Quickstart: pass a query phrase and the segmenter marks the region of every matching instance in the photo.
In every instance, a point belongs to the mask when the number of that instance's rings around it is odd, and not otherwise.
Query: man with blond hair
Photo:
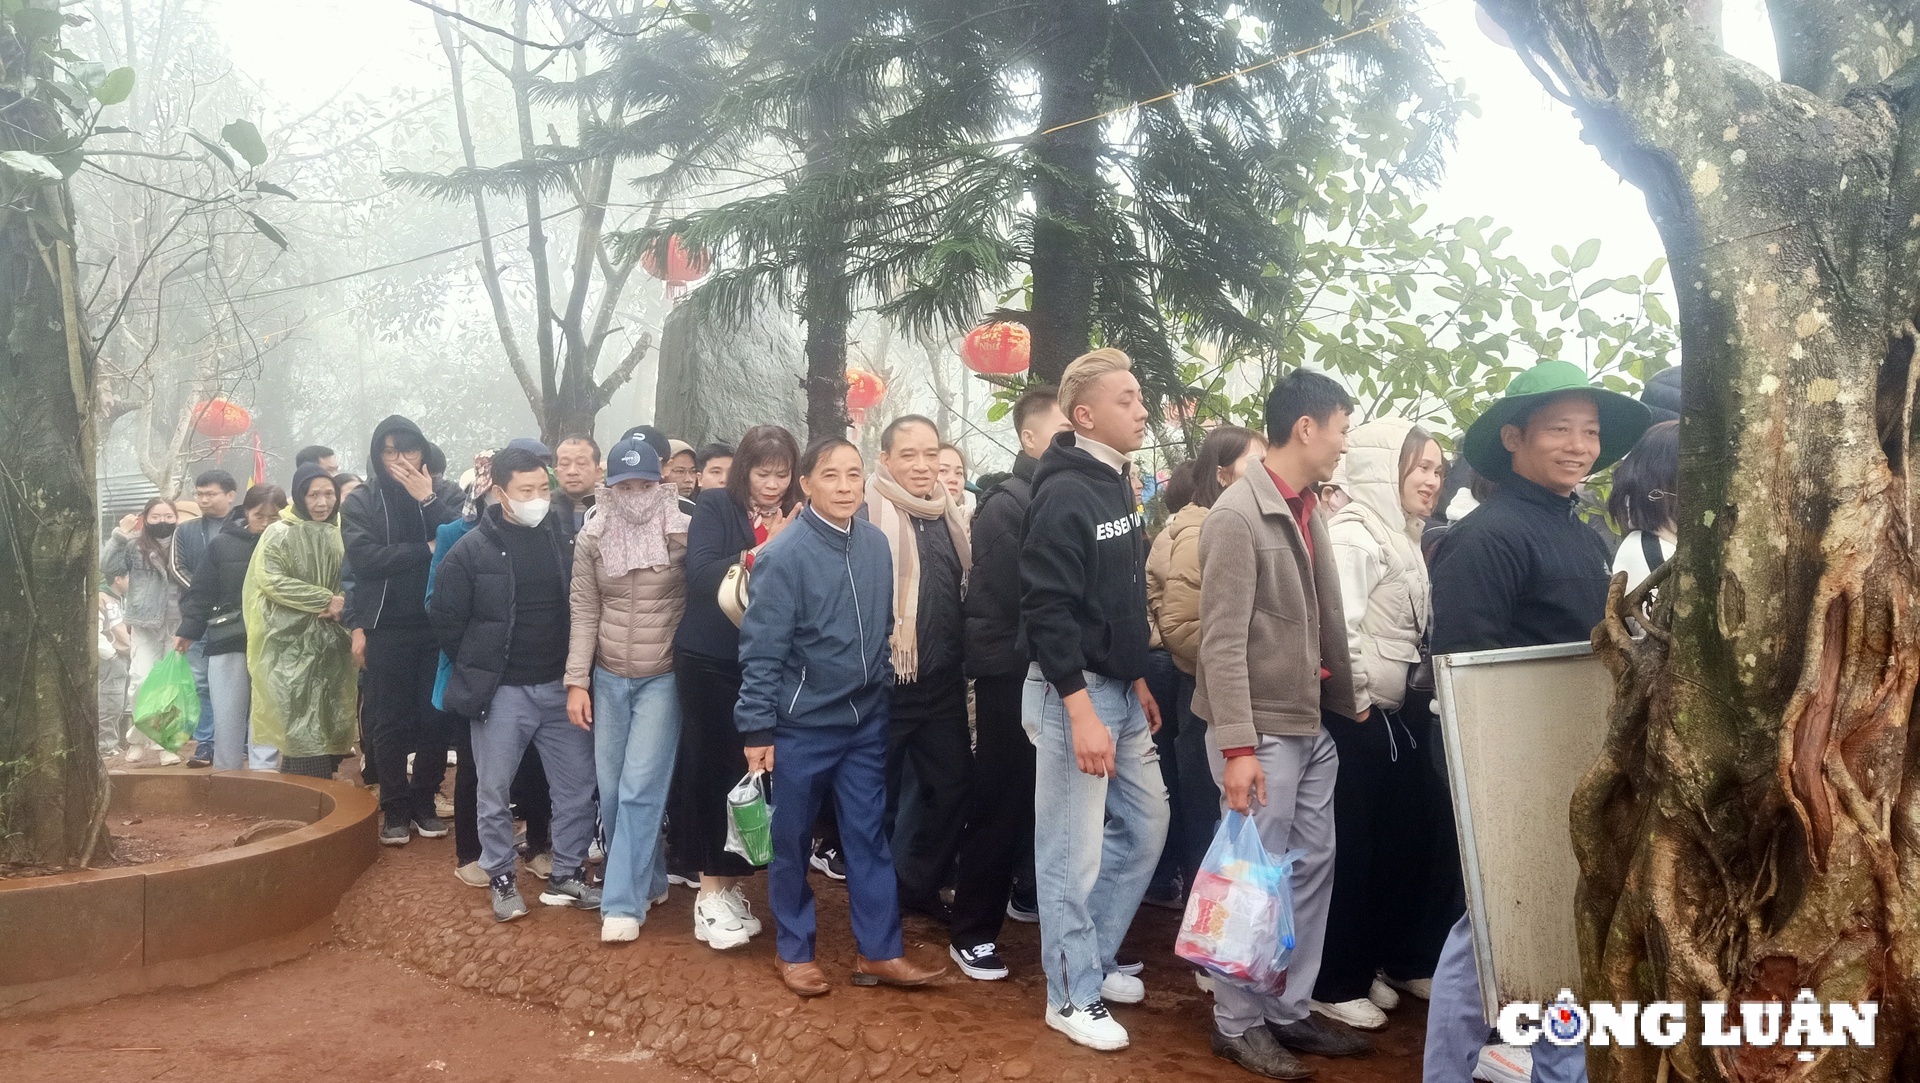
[[[1167,797],[1151,735],[1159,726],[1159,710],[1146,685],[1149,626],[1144,569],[1147,546],[1127,455],[1142,445],[1148,415],[1128,356],[1114,348],[1085,353],[1066,368],[1059,386],[1059,404],[1072,426],[1048,445],[1035,473],[1021,549],[1022,615],[1032,661],[1023,693],[1023,725],[1036,746],[1035,862],[1047,997],[1045,1022],[1077,1043],[1102,1051],[1126,1048],[1128,1033],[1107,1011],[1107,1001],[1130,1004],[1144,1000],[1144,986],[1117,959],[1118,950],[1148,885],[1169,824]]]

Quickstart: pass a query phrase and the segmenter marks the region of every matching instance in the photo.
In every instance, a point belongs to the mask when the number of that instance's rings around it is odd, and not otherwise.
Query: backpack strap
[[[1641,535],[1641,543],[1644,559],[1650,572],[1658,569],[1667,561],[1663,551],[1657,533],[1642,530]]]

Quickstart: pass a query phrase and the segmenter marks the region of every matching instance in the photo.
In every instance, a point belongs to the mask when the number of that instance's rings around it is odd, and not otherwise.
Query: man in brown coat
[[[1294,1054],[1353,1055],[1371,1049],[1365,1037],[1313,1020],[1308,1004],[1318,971],[1332,884],[1337,748],[1322,722],[1323,713],[1352,721],[1356,715],[1338,576],[1322,516],[1316,515],[1316,486],[1331,479],[1344,451],[1353,403],[1344,389],[1324,375],[1301,370],[1278,382],[1264,405],[1269,447],[1261,469],[1251,469],[1219,497],[1202,528],[1199,549],[1201,580],[1201,640],[1192,712],[1208,722],[1207,748],[1225,807],[1250,816],[1269,852],[1306,851],[1291,872],[1296,940],[1282,996],[1264,996],[1220,980],[1215,983],[1214,1053],[1268,1078],[1301,1079],[1312,1073]]]

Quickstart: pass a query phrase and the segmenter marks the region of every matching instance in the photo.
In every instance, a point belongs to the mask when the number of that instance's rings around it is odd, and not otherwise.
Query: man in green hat
[[[1549,359],[1522,373],[1467,432],[1462,451],[1475,471],[1498,485],[1498,491],[1448,531],[1431,560],[1433,655],[1584,641],[1604,618],[1611,558],[1605,542],[1577,517],[1577,491],[1587,477],[1624,457],[1651,423],[1651,414],[1640,401],[1591,385],[1578,365]],[[1486,1045],[1490,1025],[1482,1015],[1469,919],[1463,915],[1452,929],[1433,978],[1422,1083],[1465,1083],[1476,1076],[1498,1083],[1585,1081],[1584,1048],[1537,1043],[1532,1049]]]

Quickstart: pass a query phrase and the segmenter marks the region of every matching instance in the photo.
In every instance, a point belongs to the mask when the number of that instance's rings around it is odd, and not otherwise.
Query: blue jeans
[[[1116,758],[1113,778],[1083,775],[1075,757],[1070,724],[1061,697],[1032,665],[1023,689],[1023,725],[1036,747],[1035,859],[1044,966],[1050,1006],[1085,1005],[1098,998],[1104,975],[1115,968],[1115,957],[1149,883],[1169,825],[1168,797],[1145,714],[1130,683],[1091,673],[1084,674],[1093,708],[1112,736]]]
[[[548,779],[552,810],[552,864],[555,877],[580,874],[594,831],[594,740],[591,734],[571,724],[566,711],[566,692],[561,680],[537,685],[502,685],[495,691],[487,720],[469,723],[476,771],[477,826],[482,849],[481,865],[491,878],[515,871],[511,787],[529,743],[537,746]]]
[[[597,666],[592,673],[594,724],[593,738],[600,800],[600,816],[607,852],[602,910],[604,915],[631,916],[644,922],[651,900],[668,892],[667,873],[661,831],[678,745],[681,712],[673,673],[626,679]]]
[[[1498,1039],[1490,1035],[1491,1028],[1483,1016],[1470,917],[1462,915],[1451,930],[1434,973],[1423,1064],[1423,1083],[1469,1083],[1482,1045]],[[1529,1047],[1533,1057],[1532,1080],[1536,1083],[1586,1083],[1585,1046],[1561,1047],[1541,1039]]]
[[[886,777],[889,712],[884,707],[875,710],[857,726],[796,727],[778,724],[774,731],[775,766],[771,791],[773,856],[768,873],[768,898],[776,922],[778,958],[791,963],[815,959],[816,911],[808,876],[814,824],[823,802],[831,796],[835,804],[842,851],[848,870],[849,907],[858,952],[870,960],[887,960],[904,955],[896,876],[885,831]]]
[[[201,756],[215,748],[216,734],[207,655],[204,639],[193,641],[185,652],[198,694],[200,714],[194,736],[196,742],[195,755]]]

